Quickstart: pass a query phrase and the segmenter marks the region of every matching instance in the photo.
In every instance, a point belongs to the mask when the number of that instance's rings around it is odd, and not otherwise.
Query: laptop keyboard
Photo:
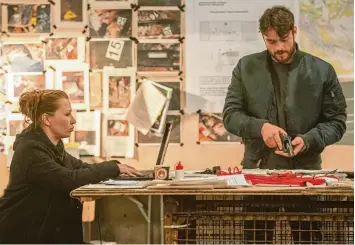
[[[142,176],[131,176],[124,174],[123,174],[116,178],[115,179],[119,180],[123,180],[123,179],[125,180],[130,179],[128,180],[139,179],[153,179],[154,177],[154,170],[141,170]]]

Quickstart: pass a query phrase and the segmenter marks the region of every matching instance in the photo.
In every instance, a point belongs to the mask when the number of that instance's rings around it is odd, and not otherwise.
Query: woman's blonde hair
[[[68,95],[64,91],[60,90],[53,90],[48,89],[44,90],[38,90],[30,91],[22,93],[19,99],[19,105],[20,111],[25,117],[25,121],[30,124],[34,128],[41,125],[41,119],[42,115],[46,113],[46,114],[53,115],[58,108],[58,100],[63,99],[69,99]]]

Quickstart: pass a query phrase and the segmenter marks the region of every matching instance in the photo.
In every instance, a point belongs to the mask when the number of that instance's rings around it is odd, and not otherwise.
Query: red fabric
[[[303,176],[302,174],[286,173],[274,173],[269,175],[244,174],[245,180],[250,181],[252,185],[261,184],[288,185],[299,186],[305,186],[307,182],[311,183],[313,185],[320,185],[325,183],[327,181],[323,177],[333,178],[338,179],[337,177],[332,175],[312,177],[313,176]],[[242,174],[242,171],[239,171],[239,169],[233,171],[229,168],[229,172],[223,171],[218,171],[216,175],[227,175]]]

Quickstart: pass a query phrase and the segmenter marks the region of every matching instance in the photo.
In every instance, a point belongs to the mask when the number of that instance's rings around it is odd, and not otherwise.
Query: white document
[[[122,68],[104,67],[103,72],[103,102],[104,112],[124,114],[132,102],[133,99],[136,92],[136,68],[130,67],[126,68]]]
[[[79,149],[80,151],[80,155],[85,155],[100,156],[100,145],[101,121],[101,114],[100,110],[90,112],[77,112],[75,116],[76,116],[76,122],[74,134],[74,141],[80,143]]]
[[[137,92],[135,97],[127,111],[126,118],[129,122],[139,130],[142,134],[146,135],[154,124],[161,113],[168,99],[166,94],[164,94],[159,90],[157,86],[162,87],[166,87],[163,89],[171,91],[171,89],[149,80],[145,79],[142,82],[142,83]]]
[[[103,123],[103,131],[102,129],[103,135],[102,134],[103,142],[103,152],[104,156],[109,157],[119,157],[134,158],[134,147],[135,131],[133,125],[126,120],[123,115],[110,113],[105,116]]]
[[[232,71],[241,57],[253,53],[265,50],[265,46],[258,28],[258,20],[266,9],[275,5],[284,5],[289,8],[295,14],[296,24],[298,19],[298,1],[292,0],[272,0],[268,1],[262,0],[229,0],[225,1],[205,0],[196,0],[192,1],[186,1],[186,23],[190,23],[186,27],[186,93],[187,91],[186,106],[187,112],[195,112],[200,109],[209,112],[219,113],[222,112],[227,89],[231,81]]]

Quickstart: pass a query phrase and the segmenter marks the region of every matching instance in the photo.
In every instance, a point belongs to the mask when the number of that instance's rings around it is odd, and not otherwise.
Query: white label
[[[149,52],[148,54],[148,58],[167,58],[167,53],[165,52]]]
[[[118,17],[117,20],[117,24],[119,24],[122,28],[124,26],[127,21],[127,18],[122,17]]]
[[[171,36],[172,34],[172,32],[170,26],[166,26],[168,27],[163,28],[163,32],[165,36]]]
[[[106,54],[106,58],[114,60],[119,61],[121,56],[124,45],[124,41],[122,40],[110,40],[109,44],[107,48]]]

